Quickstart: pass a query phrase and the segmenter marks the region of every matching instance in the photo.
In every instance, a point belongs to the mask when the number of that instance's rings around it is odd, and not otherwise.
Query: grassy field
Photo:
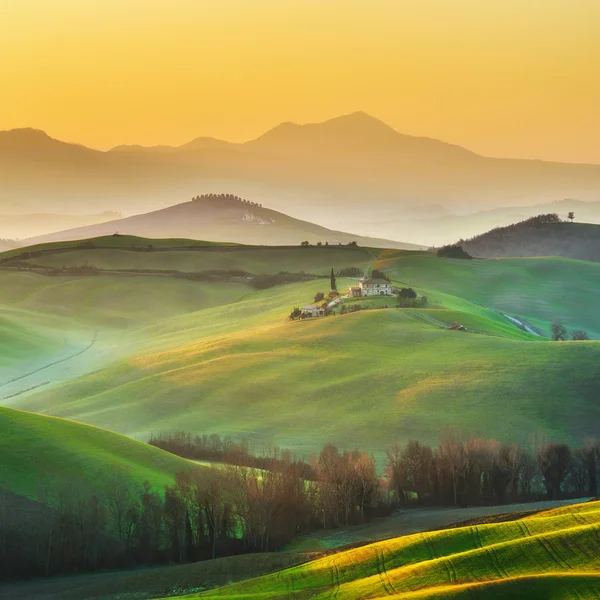
[[[0,488],[35,499],[42,481],[50,483],[53,479],[68,480],[72,486],[74,482],[102,491],[117,467],[125,469],[133,482],[140,484],[147,480],[155,489],[162,490],[165,484],[173,482],[176,473],[190,468],[189,462],[143,443],[109,431],[58,418],[42,416],[0,406]]]
[[[234,326],[235,314],[225,318],[215,309],[202,312],[203,320],[197,331],[218,328],[219,317],[224,321],[217,335],[173,347],[182,334],[164,334],[171,349],[146,354],[42,392],[23,397],[18,405],[28,410],[42,411],[100,425],[131,435],[144,436],[153,431],[179,429],[233,434],[258,441],[271,440],[302,453],[313,452],[329,441],[346,447],[348,438],[358,447],[380,454],[394,441],[414,438],[431,443],[449,423],[472,435],[492,436],[502,440],[524,442],[540,428],[553,437],[575,441],[593,434],[600,415],[600,408],[595,401],[600,344],[593,342],[563,344],[535,341],[515,327],[514,338],[478,333],[448,331],[421,311],[396,309],[367,311],[310,322],[286,323],[283,316],[241,332],[222,334],[222,330]],[[253,314],[255,299],[231,305],[250,320],[266,317]],[[453,311],[435,310],[435,320],[450,322],[460,315]],[[160,326],[155,326],[153,344],[162,345]],[[564,398],[568,398],[571,410],[565,415]]]
[[[196,595],[188,598],[262,598],[266,600],[280,600],[291,598],[354,600],[373,598],[519,598],[536,599],[597,598],[600,593],[600,537],[598,533],[600,522],[600,502],[594,502],[559,509],[513,521],[455,528],[400,537],[341,552],[271,574]]]
[[[253,247],[186,240],[153,240],[131,236],[111,236],[89,240],[94,247],[81,247],[81,242],[64,242],[52,244],[43,244],[0,254],[0,259],[14,258],[21,260],[23,252],[32,255],[23,259],[28,263],[55,268],[89,266],[101,269],[129,270],[133,269],[170,270],[189,272],[216,270],[242,269],[255,274],[287,271],[328,274],[333,266],[336,270],[353,266],[364,268],[374,260],[377,251],[365,248],[346,246],[316,247],[281,247],[257,246]],[[153,252],[139,252],[140,248],[147,248],[152,245]]]
[[[74,419],[142,438],[156,431],[178,429],[243,436],[256,441],[269,440],[307,454],[330,442],[346,447],[347,441],[380,455],[390,443],[415,438],[432,443],[448,424],[471,435],[493,436],[502,440],[523,442],[540,429],[554,438],[577,443],[594,432],[600,411],[596,399],[600,343],[592,341],[557,344],[518,329],[502,313],[517,316],[546,330],[554,318],[600,336],[593,286],[600,273],[600,264],[554,259],[525,259],[482,261],[445,260],[423,252],[380,251],[376,266],[389,272],[397,286],[410,285],[429,298],[429,308],[371,310],[309,322],[288,322],[290,308],[310,303],[316,291],[328,292],[328,278],[257,291],[242,283],[205,283],[168,277],[112,275],[96,277],[49,277],[28,272],[0,271],[0,316],[7,340],[0,360],[12,361],[10,377],[0,373],[0,398],[10,406]],[[123,267],[121,260],[142,260],[156,268],[165,257],[176,258],[210,260],[195,268],[228,267],[258,272],[267,269],[326,273],[331,268],[372,263],[372,251],[358,248],[213,248],[209,250],[171,250],[177,243],[159,252],[79,249],[43,257],[61,260],[72,253],[87,252],[89,261],[102,256]],[[19,360],[11,359],[9,348],[18,337],[22,346]],[[468,332],[447,331],[453,320],[466,325]],[[338,287],[343,291],[352,281],[339,278]],[[36,368],[44,357],[50,364],[45,368]],[[31,337],[19,333],[24,322]],[[565,400],[573,409],[565,414]]]
[[[476,304],[528,319],[548,334],[551,321],[560,320],[570,329],[585,329],[594,339],[600,339],[600,320],[597,309],[596,294],[597,282],[600,275],[600,264],[561,258],[525,258],[482,260],[463,260],[441,259],[430,253],[391,251],[381,251],[375,267],[386,271],[398,285],[410,285],[433,297],[440,293]]]

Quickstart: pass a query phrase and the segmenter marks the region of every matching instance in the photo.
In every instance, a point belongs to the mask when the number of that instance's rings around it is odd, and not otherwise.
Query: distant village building
[[[325,309],[315,304],[311,304],[301,308],[301,318],[321,317],[325,316]]]
[[[359,283],[361,292],[361,296],[393,295],[393,291],[392,284],[386,280],[382,279],[370,279],[362,279]]]

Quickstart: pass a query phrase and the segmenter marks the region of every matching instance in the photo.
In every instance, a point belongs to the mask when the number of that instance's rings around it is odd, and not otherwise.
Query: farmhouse
[[[355,287],[350,286],[348,292],[348,296],[351,297],[359,297],[363,294],[362,293],[361,287],[357,286]]]
[[[311,304],[301,308],[301,318],[305,318],[320,317],[325,316],[325,309],[315,304]]]
[[[362,279],[359,283],[361,292],[360,295],[363,296],[388,295],[393,295],[393,291],[392,284],[388,281],[384,279]]]

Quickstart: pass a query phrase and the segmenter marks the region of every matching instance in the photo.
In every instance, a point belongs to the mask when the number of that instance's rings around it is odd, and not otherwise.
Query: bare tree
[[[442,433],[438,450],[439,457],[448,470],[452,482],[453,504],[458,505],[458,489],[459,479],[461,472],[464,468],[465,458],[463,445],[457,439],[455,433],[449,429]]]

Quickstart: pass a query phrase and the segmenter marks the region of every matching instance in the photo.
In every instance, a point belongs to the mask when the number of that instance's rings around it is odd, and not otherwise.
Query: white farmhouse
[[[325,309],[315,304],[311,304],[301,308],[301,318],[321,317],[325,316]]]
[[[374,296],[385,295],[389,296],[393,295],[393,290],[392,285],[389,281],[382,279],[370,279],[366,278],[361,280],[359,284],[362,296]]]

